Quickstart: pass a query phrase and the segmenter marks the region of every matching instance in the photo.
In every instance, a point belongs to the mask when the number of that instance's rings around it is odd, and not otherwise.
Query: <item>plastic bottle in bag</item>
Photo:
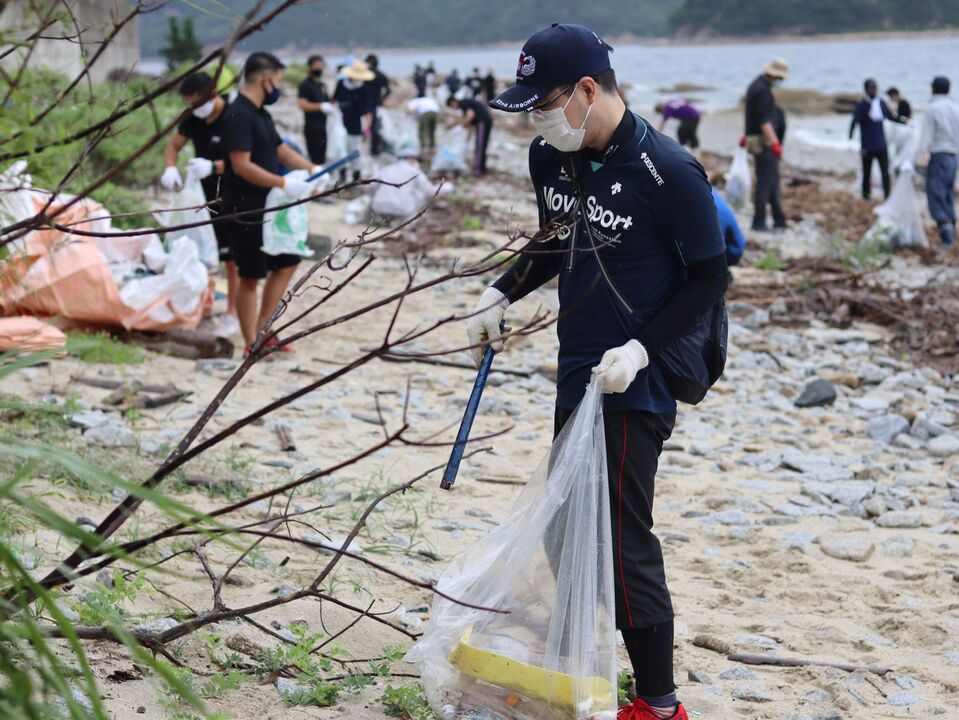
[[[726,176],[726,198],[733,207],[739,208],[743,206],[751,193],[751,174],[748,161],[747,151],[743,148],[736,148],[730,169]]]
[[[471,609],[438,595],[433,604],[431,619],[420,641],[407,653],[406,660],[417,663],[431,708],[444,720],[471,719],[505,720],[614,719],[617,707],[615,619],[612,548],[600,380],[594,379],[580,404],[524,490],[508,518],[474,546],[453,561],[436,586],[441,592],[460,601],[495,611]]]

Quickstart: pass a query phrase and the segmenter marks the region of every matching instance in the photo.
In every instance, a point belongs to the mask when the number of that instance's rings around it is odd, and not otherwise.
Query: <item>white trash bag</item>
[[[442,720],[480,718],[495,720],[615,719],[617,708],[615,617],[611,533],[600,381],[592,381],[580,405],[553,444],[552,449],[524,489],[508,519],[452,562],[437,584],[437,590],[456,600],[500,612],[468,608],[437,595],[433,603],[431,619],[420,641],[407,653],[406,659],[417,664],[430,705]]]
[[[466,173],[470,170],[466,159],[467,133],[466,127],[458,126],[447,133],[439,145],[434,154],[431,165],[431,173]]]
[[[183,236],[172,241],[170,253],[167,257],[162,274],[129,280],[120,290],[120,298],[125,305],[136,310],[143,310],[155,305],[149,313],[149,318],[158,323],[169,323],[179,315],[187,315],[193,312],[201,300],[209,282],[207,269],[199,259],[196,246],[191,237]]]
[[[747,152],[745,148],[736,148],[730,169],[726,176],[726,198],[732,207],[741,208],[745,203],[751,194],[751,173],[749,165]]]
[[[309,217],[307,204],[301,203],[279,210],[265,213],[264,218],[262,251],[269,255],[292,254],[311,258],[315,253],[307,244],[309,233]],[[266,207],[276,207],[290,203],[293,199],[280,188],[272,188],[266,199]],[[309,176],[306,170],[295,170],[288,173],[289,177],[304,180]]]
[[[172,199],[172,210],[155,212],[154,216],[160,224],[166,227],[173,227],[195,223],[206,223],[199,226],[187,229],[174,231],[177,237],[186,236],[197,246],[200,261],[210,269],[216,269],[219,264],[219,255],[216,238],[209,210],[206,206],[206,198],[200,180],[188,172],[183,187]]]
[[[890,249],[905,248],[928,248],[928,240],[925,233],[920,204],[913,185],[914,170],[907,166],[902,168],[893,186],[889,197],[885,202],[874,209],[878,218],[875,224],[868,230],[863,239],[862,243],[887,243]]]

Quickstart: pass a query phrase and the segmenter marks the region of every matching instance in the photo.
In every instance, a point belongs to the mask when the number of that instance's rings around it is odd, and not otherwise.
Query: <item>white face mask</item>
[[[532,123],[539,134],[552,146],[562,152],[576,152],[582,148],[585,137],[585,129],[587,120],[592,108],[591,104],[580,128],[572,129],[564,111],[571,101],[576,92],[575,88],[568,101],[564,106],[545,111],[539,110],[533,110],[531,114]]]
[[[215,106],[215,97],[202,105],[192,109],[192,114],[199,119],[204,119],[208,117],[213,113]]]

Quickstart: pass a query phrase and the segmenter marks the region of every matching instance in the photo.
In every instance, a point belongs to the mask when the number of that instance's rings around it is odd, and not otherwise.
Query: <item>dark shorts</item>
[[[651,627],[673,619],[673,608],[665,577],[663,556],[659,540],[652,532],[653,522],[652,513],[656,473],[663,444],[671,435],[675,422],[675,414],[654,414],[637,411],[604,413],[613,551],[616,625],[619,629]],[[555,437],[572,415],[572,411],[556,408],[554,422]]]
[[[233,256],[229,238],[228,222],[214,222],[213,226],[218,248],[219,258],[221,262],[227,262],[233,260]],[[215,219],[219,213],[211,209],[210,211],[211,219]]]
[[[680,121],[678,129],[678,141],[681,145],[690,147],[692,149],[697,149],[699,145],[699,141],[697,131],[700,118],[686,118]]]
[[[245,279],[263,279],[271,272],[296,265],[303,259],[299,255],[285,254],[273,256],[262,252],[263,231],[262,226],[263,213],[257,213],[221,223],[229,240],[229,247],[237,266],[239,277]]]

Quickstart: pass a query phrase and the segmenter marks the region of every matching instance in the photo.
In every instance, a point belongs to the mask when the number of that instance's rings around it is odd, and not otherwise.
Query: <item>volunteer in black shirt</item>
[[[310,160],[317,165],[326,164],[327,148],[327,113],[331,108],[329,95],[325,84],[322,79],[325,63],[321,56],[311,56],[308,60],[309,75],[300,83],[298,90],[298,104],[304,115],[304,135]]]
[[[380,132],[380,125],[377,113],[379,108],[390,94],[390,82],[387,76],[378,69],[378,57],[371,53],[365,60],[368,67],[375,77],[365,85],[370,94],[370,107],[372,115],[370,146],[370,154],[374,156],[379,155],[384,146]]]
[[[908,122],[912,117],[911,105],[908,100],[904,98],[896,87],[892,87],[887,90],[887,96],[895,109],[894,114],[898,117],[900,122]]]
[[[516,84],[492,101],[493,108],[512,112],[531,111],[531,120],[541,135],[532,141],[528,158],[542,229],[561,224],[550,240],[532,242],[513,266],[484,292],[466,328],[477,365],[487,342],[502,350],[499,326],[507,307],[558,275],[559,281],[557,397],[554,430],[557,435],[583,396],[592,374],[600,376],[605,394],[603,415],[606,439],[616,599],[615,617],[634,669],[638,699],[618,712],[622,720],[688,720],[673,685],[673,609],[665,578],[661,545],[652,531],[652,509],[658,457],[675,424],[676,402],[658,362],[658,353],[689,332],[724,295],[727,275],[725,248],[707,174],[692,155],[625,106],[609,63],[609,45],[583,26],[554,24],[529,38],[520,56]]]
[[[782,138],[776,133],[777,117],[777,108],[771,88],[788,77],[788,63],[782,59],[776,59],[763,67],[762,74],[753,81],[747,90],[745,109],[745,133],[740,142],[754,157],[757,179],[754,195],[754,212],[752,230],[766,231],[766,204],[770,205],[775,229],[784,229],[787,225],[781,202],[779,165],[782,155]],[[782,124],[786,121],[783,115]]]
[[[337,83],[333,98],[340,110],[344,128],[347,133],[347,152],[362,150],[364,138],[372,138],[373,110],[371,103],[372,94],[368,85],[376,77],[364,61],[356,59],[350,66],[342,68],[342,77]],[[352,178],[354,182],[360,179],[360,163],[357,159],[341,170],[341,179],[345,181],[348,170],[352,170]]]
[[[478,100],[467,98],[458,99],[454,96],[448,99],[447,104],[451,108],[460,110],[463,114],[461,125],[472,128],[475,135],[473,176],[481,176],[487,174],[487,152],[493,121],[491,114],[485,104]]]
[[[216,92],[214,81],[207,73],[200,72],[187,76],[179,87],[180,96],[191,109],[190,115],[180,123],[176,132],[170,137],[164,151],[165,170],[160,182],[167,190],[178,189],[183,183],[177,165],[178,154],[188,141],[193,143],[195,157],[188,161],[188,173],[200,179],[211,217],[215,217],[220,212],[219,188],[224,169],[224,115],[226,100]],[[237,270],[230,251],[228,236],[222,223],[213,223],[220,259],[225,264],[228,282],[227,313],[220,320],[215,331],[218,336],[229,337],[239,330],[236,305]]]
[[[223,183],[223,207],[226,214],[265,209],[267,196],[271,188],[282,188],[291,199],[302,196],[311,188],[306,182],[278,175],[280,163],[291,169],[320,170],[314,164],[283,143],[265,106],[272,104],[279,98],[284,64],[270,53],[254,52],[246,60],[240,93],[226,111],[226,170]],[[237,304],[241,328],[248,349],[260,327],[277,305],[286,289],[300,259],[298,255],[268,255],[262,251],[262,212],[226,222],[231,246],[240,279]],[[262,302],[257,312],[257,286],[265,278]]]

